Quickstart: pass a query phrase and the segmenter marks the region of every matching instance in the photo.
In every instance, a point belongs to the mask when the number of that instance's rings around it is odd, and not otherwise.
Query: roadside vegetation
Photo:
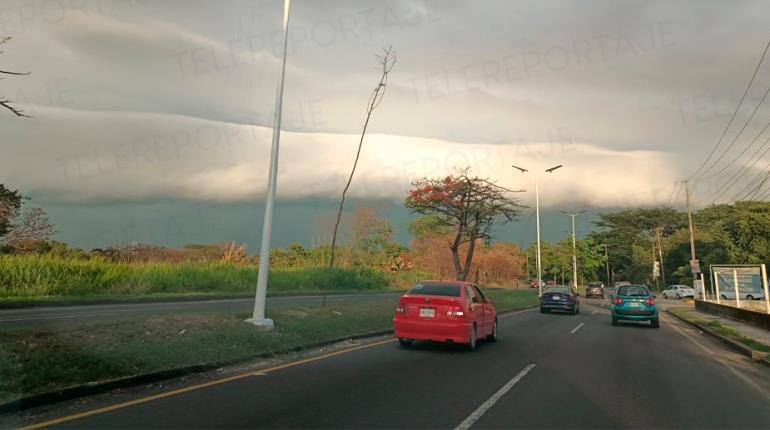
[[[719,335],[736,341],[754,350],[764,352],[770,352],[770,346],[750,338],[741,333],[733,328],[723,325],[717,320],[705,320],[694,315],[692,311],[685,309],[671,309],[668,311],[686,320],[708,328]]]
[[[257,270],[254,264],[234,264],[220,261],[206,262],[132,262],[110,261],[102,257],[84,259],[47,255],[30,254],[26,255],[0,255],[0,293],[2,299],[29,299],[39,297],[135,297],[144,295],[203,294],[245,294],[253,292],[256,281]],[[280,268],[271,271],[269,288],[273,292],[292,292],[369,291],[386,289],[391,281],[386,274],[366,267],[348,268],[307,267],[303,268]]]
[[[276,324],[273,331],[256,330],[243,322],[247,315],[225,314],[172,315],[122,321],[81,324],[75,323],[51,325],[32,329],[11,329],[0,331],[0,403],[39,393],[90,383],[196,365],[233,363],[263,356],[290,352],[324,342],[371,332],[390,329],[395,302],[375,302],[354,304],[335,304],[320,308],[278,309],[270,313]],[[537,302],[536,290],[500,290],[486,290],[500,312],[534,306]]]

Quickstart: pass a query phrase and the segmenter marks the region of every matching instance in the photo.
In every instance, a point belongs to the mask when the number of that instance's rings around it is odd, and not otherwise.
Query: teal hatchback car
[[[612,325],[617,325],[619,321],[623,320],[634,321],[649,321],[653,328],[659,328],[659,317],[657,308],[655,304],[654,297],[646,286],[640,285],[626,285],[617,287],[612,300],[612,304],[610,308],[612,320]]]

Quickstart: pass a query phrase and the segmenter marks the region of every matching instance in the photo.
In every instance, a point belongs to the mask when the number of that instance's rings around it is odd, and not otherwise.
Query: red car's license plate
[[[427,317],[431,318],[435,317],[435,309],[431,308],[420,308],[420,317]]]

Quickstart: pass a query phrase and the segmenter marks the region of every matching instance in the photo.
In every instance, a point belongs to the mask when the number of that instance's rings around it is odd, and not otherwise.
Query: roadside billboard
[[[756,300],[765,299],[770,313],[770,298],[768,298],[767,281],[765,265],[711,265],[710,270],[713,282],[713,290],[717,303],[721,303],[721,300],[735,300],[739,309],[741,306],[741,300]]]

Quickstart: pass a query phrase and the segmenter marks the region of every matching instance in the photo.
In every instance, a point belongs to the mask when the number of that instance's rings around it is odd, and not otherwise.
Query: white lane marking
[[[598,311],[593,311],[591,315],[592,315],[592,316],[597,314]]]
[[[570,333],[573,334],[579,330],[584,324],[582,321],[581,323],[576,326]]]
[[[502,315],[498,315],[498,319],[501,318],[506,318],[512,316],[518,315],[523,313],[530,312],[534,311],[536,308],[532,308],[530,309],[526,309],[513,312]]]
[[[482,404],[462,422],[454,430],[467,430],[491,408],[497,401],[509,391],[528,373],[536,366],[533,362],[526,367],[510,380],[487,400]]]

